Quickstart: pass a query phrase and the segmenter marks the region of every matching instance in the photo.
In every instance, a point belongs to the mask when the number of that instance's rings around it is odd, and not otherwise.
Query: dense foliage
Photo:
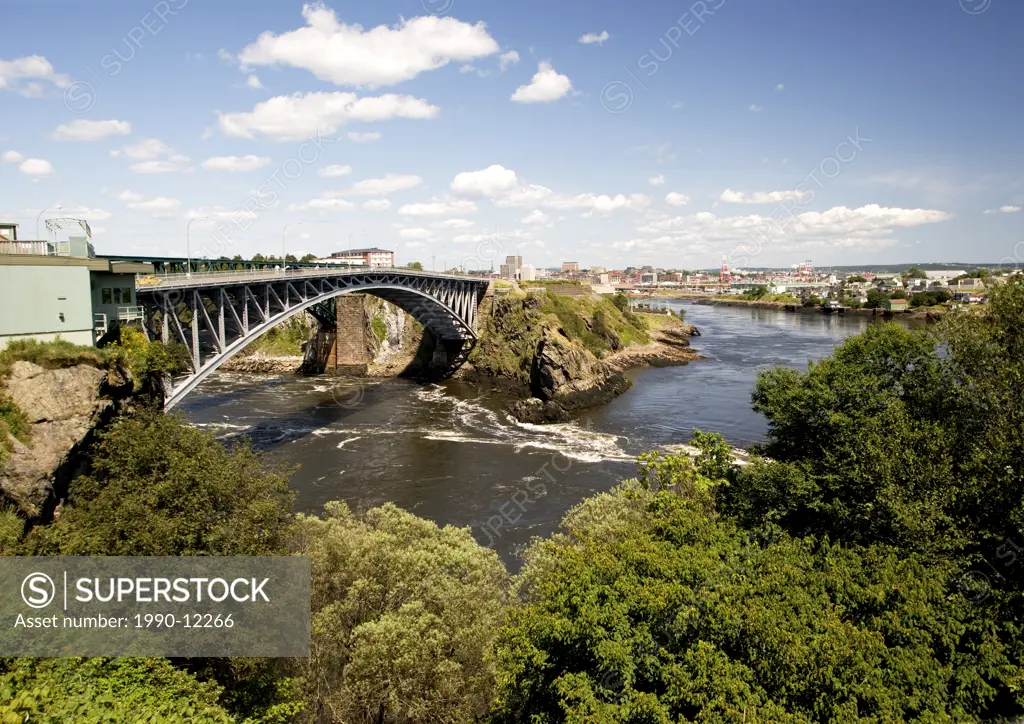
[[[297,551],[313,560],[313,656],[300,667],[308,687],[309,717],[356,724],[380,722],[469,723],[487,710],[493,685],[493,667],[487,656],[504,614],[508,583],[506,571],[493,551],[479,547],[466,529],[442,528],[388,504],[357,517],[343,503],[329,503],[324,517],[300,516],[297,525]]]
[[[218,703],[220,687],[213,683],[201,683],[188,674],[175,668],[165,659],[0,659],[0,723],[77,724],[177,724],[181,722],[194,722],[198,724],[230,724],[235,721]]]
[[[203,432],[182,423],[178,418],[143,408],[132,415],[121,418],[101,435],[90,474],[77,478],[71,485],[68,505],[55,525],[36,529],[26,542],[29,551],[39,554],[86,555],[272,555],[287,551],[291,496],[285,476],[264,471],[260,458],[244,445],[227,449]]]

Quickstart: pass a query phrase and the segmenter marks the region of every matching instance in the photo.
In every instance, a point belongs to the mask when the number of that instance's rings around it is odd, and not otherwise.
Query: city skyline
[[[94,7],[67,2],[19,4],[4,11],[10,36],[0,59],[0,95],[9,111],[0,129],[0,220],[20,223],[22,239],[34,236],[37,216],[72,216],[90,221],[99,253],[185,256],[188,223],[195,256],[287,252],[322,256],[350,246],[395,248],[399,262],[478,259],[480,269],[520,252],[545,268],[569,259],[605,267],[715,268],[724,254],[735,267],[788,267],[807,257],[824,266],[1019,259],[1024,200],[1015,70],[1024,58],[1012,35],[1024,17],[1024,7],[1000,2],[866,2],[846,7],[801,1],[774,9],[741,0],[708,0],[670,10],[654,2],[623,7],[604,3],[491,7],[455,0],[385,3],[365,7],[294,3],[265,7],[171,1]]]

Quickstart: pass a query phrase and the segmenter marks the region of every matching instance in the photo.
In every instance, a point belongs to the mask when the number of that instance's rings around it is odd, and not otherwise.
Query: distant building
[[[580,270],[579,263],[574,261],[568,262],[561,262],[561,272],[566,273],[578,272]]]
[[[394,252],[374,247],[363,249],[353,249],[332,253],[329,259],[323,261],[327,263],[343,263],[373,267],[391,267],[395,266],[394,257]]]
[[[658,280],[658,275],[654,272],[648,272],[646,273],[642,273],[640,277],[640,284],[657,284]]]
[[[537,278],[535,269],[530,264],[525,264],[520,267],[520,273],[519,278],[523,281],[533,281]]]
[[[883,310],[890,312],[897,312],[906,311],[909,306],[909,301],[906,299],[887,299],[883,301]]]
[[[0,223],[0,241],[17,241],[17,237],[18,223]]]
[[[523,265],[522,256],[518,255],[513,256],[507,256],[505,264],[510,266],[518,272]]]

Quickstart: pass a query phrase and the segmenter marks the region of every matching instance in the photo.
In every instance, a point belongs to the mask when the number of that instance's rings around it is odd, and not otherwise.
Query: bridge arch
[[[468,352],[476,342],[475,324],[477,307],[487,288],[488,281],[450,275],[431,275],[405,271],[379,271],[349,272],[301,270],[297,273],[261,275],[209,275],[203,279],[194,277],[147,285],[144,279],[137,285],[137,294],[146,311],[146,333],[159,336],[165,343],[172,341],[183,343],[189,352],[191,368],[188,374],[173,381],[165,400],[165,408],[172,408],[221,365],[259,337],[288,319],[330,299],[349,293],[368,293],[385,300],[404,310],[448,346],[455,346]]]

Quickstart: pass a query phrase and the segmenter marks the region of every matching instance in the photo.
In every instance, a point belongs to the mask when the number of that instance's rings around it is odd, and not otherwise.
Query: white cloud
[[[678,110],[683,108],[684,106],[683,102],[679,101],[675,101],[670,103],[669,102],[669,107],[674,110]]]
[[[425,101],[406,95],[387,94],[374,97],[357,97],[355,93],[339,92],[314,92],[287,96],[277,96],[257,104],[250,112],[218,113],[218,126],[226,136],[252,139],[259,135],[278,141],[297,141],[323,134],[332,134],[348,122],[376,122],[394,118],[431,119],[438,115],[439,109]]]
[[[249,172],[267,166],[271,161],[271,157],[262,157],[250,154],[245,156],[226,156],[212,157],[202,162],[202,167],[208,170],[231,172]]]
[[[679,206],[683,206],[689,204],[691,200],[687,195],[676,192],[671,192],[666,195],[665,200],[669,205],[678,207]]]
[[[399,231],[400,236],[405,239],[416,239],[423,240],[432,238],[433,234],[428,229],[420,228],[404,228]]]
[[[987,215],[998,213],[1016,213],[1022,210],[1022,206],[1010,205],[1005,205],[995,209],[986,209],[983,213]]]
[[[607,31],[602,31],[600,34],[590,33],[585,34],[579,38],[578,42],[584,44],[596,44],[601,45],[611,37]]]
[[[177,199],[169,197],[160,196],[152,197],[145,197],[141,194],[129,190],[125,190],[118,195],[118,200],[124,202],[128,208],[133,210],[147,212],[159,215],[165,215],[177,209],[181,206],[181,202]]]
[[[2,160],[6,163],[17,164],[19,172],[37,179],[45,178],[54,175],[54,169],[51,163],[47,160],[34,158],[27,158],[17,151],[10,150],[3,153]]]
[[[663,236],[667,233],[675,243],[691,247],[698,243],[730,241],[750,250],[767,243],[778,244],[777,250],[791,250],[819,246],[840,246],[878,248],[892,244],[891,236],[895,230],[942,222],[952,218],[952,214],[938,210],[890,208],[873,204],[858,208],[836,207],[823,212],[807,212],[790,217],[781,224],[770,217],[755,214],[743,216],[720,217],[710,212],[706,212],[649,221],[639,227],[637,231]]]
[[[80,119],[58,126],[51,135],[52,140],[75,141],[98,141],[112,136],[127,135],[131,133],[131,126],[128,122],[116,120],[95,121]]]
[[[61,214],[67,217],[84,220],[89,222],[109,220],[114,215],[102,209],[95,209],[84,206],[72,206],[61,209]],[[93,227],[94,232],[100,231],[100,229]]]
[[[386,199],[372,199],[365,201],[362,205],[362,209],[370,211],[384,211],[391,208],[392,204],[390,200]]]
[[[505,71],[510,65],[520,62],[520,57],[517,51],[511,50],[503,53],[499,57],[499,66],[501,71]]]
[[[381,139],[382,135],[380,132],[358,132],[352,131],[347,133],[347,137],[352,141],[358,143],[373,142]]]
[[[357,208],[356,204],[352,202],[336,196],[325,195],[303,203],[293,203],[288,206],[289,211],[313,210],[320,211],[344,211],[353,210]]]
[[[131,171],[142,174],[153,174],[191,171],[193,167],[189,166],[189,158],[176,152],[166,144],[156,139],[151,138],[126,146],[119,150],[111,151],[111,155],[115,157],[123,156],[135,162],[129,166]]]
[[[472,200],[460,199],[439,199],[435,198],[431,202],[407,204],[398,209],[398,214],[406,216],[438,216],[474,212],[478,209]]]
[[[499,165],[493,165],[485,169],[457,174],[451,184],[452,190],[460,194],[490,197],[496,205],[506,207],[539,207],[563,210],[584,210],[588,216],[594,213],[608,213],[620,209],[641,210],[649,204],[649,198],[642,194],[608,196],[589,193],[573,194],[558,193],[544,186],[520,183],[514,171]]]
[[[776,85],[775,90],[780,92],[784,90],[785,88],[784,84],[780,83]]]
[[[349,165],[332,164],[318,170],[318,175],[322,177],[338,177],[347,175],[352,173],[353,168]]]
[[[549,217],[544,212],[539,209],[535,209],[520,221],[522,224],[530,226],[536,226],[549,225]]]
[[[490,197],[502,192],[514,189],[519,184],[515,172],[500,165],[495,164],[481,170],[469,172],[464,172],[457,174],[451,184],[451,189],[457,193]]]
[[[754,113],[758,113],[762,111],[762,107],[756,104],[751,104],[748,108],[748,110]]]
[[[40,97],[45,89],[43,83],[48,83],[60,88],[66,88],[71,82],[69,76],[56,73],[48,60],[44,56],[35,55],[8,60],[0,60],[0,90],[13,90],[29,97]]]
[[[476,222],[470,220],[458,218],[451,218],[446,220],[433,223],[431,226],[435,228],[452,229],[460,229],[469,228],[475,225]]]
[[[731,189],[725,189],[719,197],[721,201],[728,203],[741,204],[761,204],[780,203],[786,201],[801,201],[804,195],[794,190],[764,192],[760,191],[749,193],[741,191],[735,191]]]
[[[648,179],[649,183],[653,186],[665,185],[666,179],[664,175],[659,174],[659,175],[652,177]]]
[[[264,87],[261,82],[258,76],[254,74],[250,74],[247,78],[246,83],[247,86],[252,89],[261,89]]]
[[[511,101],[525,103],[553,102],[568,94],[572,89],[572,84],[568,77],[560,74],[546,60],[539,63],[539,70],[532,78],[530,84],[521,86],[511,96]]]
[[[385,196],[398,191],[411,189],[422,185],[423,181],[420,176],[409,174],[387,174],[383,177],[367,179],[355,183],[341,195]]]
[[[334,11],[320,3],[303,5],[304,27],[277,35],[266,31],[238,54],[243,67],[258,65],[286,65],[307,70],[320,79],[340,85],[373,88],[392,85],[414,78],[421,73],[440,68],[454,61],[468,61],[497,53],[500,49],[483,22],[469,24],[451,17],[425,16],[404,20],[396,27],[381,25],[366,31],[358,24],[347,25],[339,21]]]

